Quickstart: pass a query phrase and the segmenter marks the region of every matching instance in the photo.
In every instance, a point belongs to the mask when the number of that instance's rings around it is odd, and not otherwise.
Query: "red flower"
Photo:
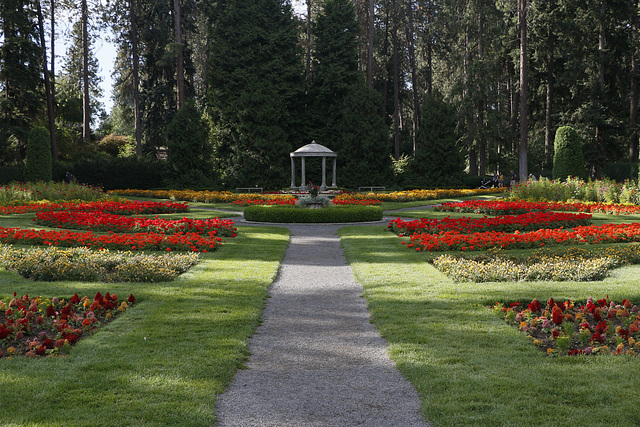
[[[557,325],[559,325],[563,323],[564,317],[562,310],[557,306],[554,306],[552,310],[552,321]]]
[[[533,313],[542,311],[541,310],[541,306],[540,302],[536,299],[533,299],[531,303],[528,304],[528,309]]]
[[[132,305],[135,304],[135,298],[133,294],[130,294],[129,299],[128,297],[128,302],[132,304]]]

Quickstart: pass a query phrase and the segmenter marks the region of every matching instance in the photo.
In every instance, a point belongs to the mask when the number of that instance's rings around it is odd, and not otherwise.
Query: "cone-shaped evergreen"
[[[193,101],[189,99],[176,115],[167,127],[167,159],[170,167],[168,180],[172,186],[183,188],[207,187],[212,185],[213,168],[212,161],[212,155],[213,151],[208,136],[208,129]]]
[[[45,127],[37,126],[31,129],[28,136],[26,151],[25,179],[27,182],[48,181],[52,181],[52,157],[49,132]]]
[[[422,125],[416,136],[416,150],[415,157],[408,166],[405,178],[405,186],[417,188],[442,188],[461,185],[463,177],[464,163],[464,157],[457,143],[455,113],[451,106],[446,103],[438,93],[434,94],[427,94],[422,110]]]
[[[210,91],[208,97],[214,133],[215,155],[225,185],[229,187],[258,185],[262,187],[280,188],[286,185],[290,178],[290,165],[289,154],[295,145],[301,144],[302,140],[298,133],[299,119],[303,90],[303,64],[300,58],[296,27],[289,3],[282,0],[231,0],[215,3],[211,8],[211,45],[208,78]]]
[[[388,129],[382,117],[382,101],[379,94],[364,83],[364,77],[357,67],[357,47],[358,25],[353,2],[346,0],[327,0],[315,26],[315,48],[314,79],[311,88],[308,114],[310,135],[313,139],[338,153],[338,181],[340,185],[352,188],[365,185],[385,185],[390,178],[390,170]]]
[[[580,138],[576,130],[569,126],[562,126],[556,132],[554,144],[553,178],[557,180],[565,179],[570,176],[581,178],[585,178],[586,174],[584,157]]]

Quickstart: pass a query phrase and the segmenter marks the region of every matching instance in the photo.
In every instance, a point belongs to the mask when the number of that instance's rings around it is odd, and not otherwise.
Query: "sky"
[[[116,57],[116,46],[107,41],[111,30],[104,30],[100,35],[99,39],[94,42],[94,53],[98,61],[100,69],[99,73],[102,78],[101,86],[103,95],[100,101],[104,106],[107,113],[110,113],[113,105],[112,94],[112,89],[113,81],[111,77],[113,70]],[[62,65],[66,52],[68,41],[63,35],[69,33],[73,23],[71,19],[64,19],[58,21],[56,45],[56,70],[61,70]],[[306,10],[306,4],[304,0],[293,0],[294,13],[303,14]]]

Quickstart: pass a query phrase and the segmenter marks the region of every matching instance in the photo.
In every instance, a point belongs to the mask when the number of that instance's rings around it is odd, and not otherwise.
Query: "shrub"
[[[161,187],[164,174],[166,170],[166,163],[151,157],[142,157],[136,156],[117,158],[101,153],[75,162],[72,173],[80,183],[103,187],[106,191],[121,188],[129,188],[148,189]]]
[[[98,150],[106,153],[114,157],[123,157],[130,154],[135,153],[135,143],[130,136],[118,135],[111,133],[102,138],[98,144]]]
[[[25,168],[21,165],[17,166],[0,166],[0,185],[5,184],[16,181],[23,181],[24,177],[23,173]]]
[[[25,180],[30,182],[43,181],[52,181],[52,157],[49,133],[46,128],[39,126],[35,126],[29,133],[26,150],[26,164],[24,172]]]
[[[554,144],[553,178],[557,180],[565,179],[570,176],[582,178],[586,177],[586,172],[584,164],[584,157],[581,142],[578,134],[575,129],[569,126],[564,126],[557,129]]]
[[[309,209],[292,206],[249,206],[244,211],[244,216],[246,220],[251,221],[281,223],[334,223],[353,222],[376,221],[382,219],[383,213],[382,208],[377,206],[351,206],[330,207],[319,209]]]

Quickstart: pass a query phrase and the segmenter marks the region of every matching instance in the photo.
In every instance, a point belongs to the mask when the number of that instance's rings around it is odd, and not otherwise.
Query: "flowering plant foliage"
[[[331,200],[332,204],[337,205],[357,205],[372,206],[379,205],[383,203],[383,201],[378,199],[373,198],[365,199],[359,198],[355,198],[345,195],[341,196],[337,196]]]
[[[529,339],[542,351],[549,355],[589,355],[605,353],[635,355],[640,349],[640,309],[625,298],[620,304],[612,301],[607,297],[596,301],[590,297],[585,304],[577,304],[573,301],[558,302],[551,298],[544,307],[536,298],[525,307],[520,301],[504,304],[496,302],[492,309],[504,320],[528,335]]]
[[[499,215],[522,214],[535,211],[565,211],[599,213],[606,213],[620,215],[636,214],[640,213],[640,206],[636,205],[591,203],[539,202],[515,201],[495,201],[470,200],[462,202],[446,203],[435,207],[436,210],[469,213],[477,213],[491,215]]]
[[[0,207],[0,215],[21,214],[34,212],[55,211],[67,211],[98,212],[122,215],[143,214],[156,214],[188,212],[188,205],[184,203],[164,202],[136,201],[119,202],[109,201],[95,201],[97,202],[77,203],[70,202],[56,203],[37,203],[12,206],[6,206]]]
[[[177,233],[170,235],[154,233],[112,234],[100,235],[89,232],[55,231],[39,230],[28,230],[17,228],[0,228],[0,242],[11,244],[62,246],[70,247],[81,246],[102,249],[127,250],[157,250],[170,251],[174,250],[200,252],[206,252],[216,250],[224,240],[216,235],[215,231],[211,231],[204,235],[193,233]]]
[[[576,227],[572,230],[556,229],[542,229],[534,231],[521,233],[517,230],[513,233],[489,231],[464,234],[453,231],[442,232],[438,234],[422,233],[416,233],[410,236],[411,242],[406,247],[414,247],[418,251],[484,250],[495,247],[499,247],[505,249],[538,248],[549,245],[590,244],[629,242],[640,242],[640,222],[630,224],[610,224],[583,226]]]
[[[480,231],[517,231],[536,230],[542,228],[550,228],[573,227],[577,225],[587,225],[591,215],[587,214],[555,213],[551,212],[531,212],[519,215],[506,215],[493,218],[472,218],[464,217],[460,218],[428,219],[423,218],[406,222],[399,218],[390,222],[388,228],[398,234],[411,234],[419,232],[434,234],[449,231],[465,234]]]
[[[49,211],[45,212],[36,212],[36,224],[52,227],[85,229],[95,231],[138,232],[153,232],[165,234],[171,234],[189,232],[200,234],[206,234],[213,231],[219,236],[234,237],[235,233],[234,223],[230,220],[217,218],[200,220],[185,218],[178,220],[167,220],[156,217],[152,219],[141,217],[129,217],[101,212],[63,211]]]
[[[0,249],[0,265],[9,271],[13,271],[26,278],[45,281],[69,280],[113,282],[153,282],[170,281],[189,269],[199,261],[199,253],[176,253],[154,254],[123,252],[112,252],[106,249],[95,251],[84,247],[72,248],[47,247],[22,249],[2,245]]]
[[[99,327],[108,322],[135,303],[135,298],[132,293],[127,299],[118,299],[117,295],[107,293],[103,296],[99,291],[92,300],[86,296],[81,298],[76,294],[68,300],[61,298],[44,298],[40,296],[31,299],[27,294],[18,299],[15,294],[11,301],[0,300],[0,358],[24,355],[28,357],[46,356],[64,354],[82,338],[96,331]]]
[[[126,190],[115,190],[109,193],[127,196],[139,197],[162,198],[174,200],[209,203],[234,203],[235,201],[252,200],[293,200],[295,204],[295,196],[288,194],[269,194],[243,193],[237,194],[226,191],[204,191],[182,190],[143,190],[130,189]]]
[[[257,198],[255,199],[246,199],[236,200],[232,203],[239,206],[264,205],[296,205],[296,199],[294,198],[280,199],[282,198],[272,199],[265,199]]]

